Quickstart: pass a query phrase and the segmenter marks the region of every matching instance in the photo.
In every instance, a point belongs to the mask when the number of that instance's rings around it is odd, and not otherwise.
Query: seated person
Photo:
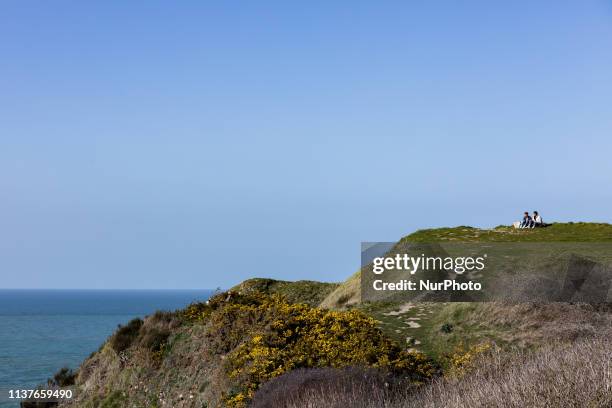
[[[534,211],[533,214],[533,227],[543,227],[544,225],[542,218],[539,214],[538,211]]]
[[[532,227],[533,222],[532,218],[527,211],[525,213],[524,211],[524,216],[519,228],[528,228]]]

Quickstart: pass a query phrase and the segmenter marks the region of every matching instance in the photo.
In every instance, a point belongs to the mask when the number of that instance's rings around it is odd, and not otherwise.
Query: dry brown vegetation
[[[402,396],[406,396],[416,385],[399,376],[387,371],[357,367],[352,367],[343,369],[329,368],[305,369],[294,370],[282,376],[276,378],[263,385],[256,394],[250,408],[266,408],[275,407],[279,408],[303,406],[311,406],[348,407],[372,406],[372,404],[385,403],[392,401],[399,401]]]
[[[328,309],[344,309],[346,306],[358,304],[361,300],[360,282],[361,276],[361,271],[358,271],[337,287],[323,299],[319,306]]]
[[[408,387],[390,392],[387,383],[374,376],[351,376],[348,381],[341,373],[338,381],[331,380],[332,374],[323,375],[328,381],[316,381],[317,376],[305,372],[288,374],[288,379],[279,378],[262,389],[262,396],[255,395],[256,406],[261,401],[265,401],[270,408],[292,408],[347,407],[372,408],[376,407],[399,408],[435,408],[496,407],[520,408],[527,407],[612,407],[612,341],[606,337],[598,337],[579,341],[571,345],[554,345],[534,352],[490,353],[476,362],[474,369],[460,378],[440,378],[420,387],[415,391]],[[291,390],[300,384],[300,392],[279,392],[283,389]]]
[[[522,303],[516,304],[497,302],[488,303],[450,303],[440,305],[426,327],[420,331],[418,338],[429,346],[429,350],[439,356],[461,342],[472,344],[488,340],[493,342],[505,349],[529,349],[548,344],[551,340],[570,343],[582,339],[599,335],[612,330],[612,311],[610,305],[601,305],[558,303]],[[442,336],[439,333],[439,328],[447,322],[453,325],[453,333]]]
[[[612,340],[599,337],[570,344],[551,346],[532,353],[519,352],[508,354],[496,353],[483,357],[474,371],[459,379],[447,379],[436,381],[404,401],[398,406],[409,407],[446,407],[450,408],[471,407],[543,407],[612,407]]]

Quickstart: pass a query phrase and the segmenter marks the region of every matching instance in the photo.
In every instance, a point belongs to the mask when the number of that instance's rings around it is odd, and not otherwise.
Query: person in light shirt
[[[544,224],[542,218],[539,214],[538,211],[534,211],[533,213],[533,217],[532,228],[537,227],[542,227]]]

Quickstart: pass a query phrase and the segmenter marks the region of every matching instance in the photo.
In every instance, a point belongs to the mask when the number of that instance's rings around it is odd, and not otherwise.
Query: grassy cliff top
[[[555,223],[545,228],[525,229],[516,229],[510,226],[499,226],[492,229],[482,229],[466,226],[448,228],[426,229],[417,231],[402,238],[401,241],[422,242],[460,241],[469,242],[608,242],[612,241],[612,224],[602,223],[571,222],[567,223]]]
[[[510,226],[500,226],[490,229],[481,229],[468,226],[463,226],[420,230],[403,237],[399,242],[424,242],[428,243],[441,242],[612,242],[612,224],[602,223],[571,222],[567,223],[555,223],[545,228],[525,229],[515,229]],[[332,291],[320,304],[321,307],[342,309],[348,306],[360,303],[360,270]]]

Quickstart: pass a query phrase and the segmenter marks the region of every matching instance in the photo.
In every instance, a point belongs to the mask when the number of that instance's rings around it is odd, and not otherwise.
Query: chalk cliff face
[[[75,380],[76,398],[61,406],[84,407],[189,407],[246,406],[262,386],[299,368],[318,367],[370,367],[392,373],[403,381],[427,384],[429,378],[455,373],[460,361],[461,368],[476,354],[475,350],[538,349],[553,341],[569,344],[612,332],[612,316],[609,305],[535,304],[457,303],[415,304],[360,303],[360,271],[340,285],[306,281],[288,282],[265,279],[251,279],[210,300],[175,312],[159,312],[123,326],[80,366]],[[557,239],[590,242],[612,242],[612,226],[607,224],[558,224],[541,230],[515,231],[509,228],[482,230],[466,227],[420,231],[403,239],[424,242],[452,240],[513,242]],[[486,366],[488,361],[484,358],[479,364]],[[279,395],[277,388],[269,395]],[[420,406],[429,406],[423,399]]]

